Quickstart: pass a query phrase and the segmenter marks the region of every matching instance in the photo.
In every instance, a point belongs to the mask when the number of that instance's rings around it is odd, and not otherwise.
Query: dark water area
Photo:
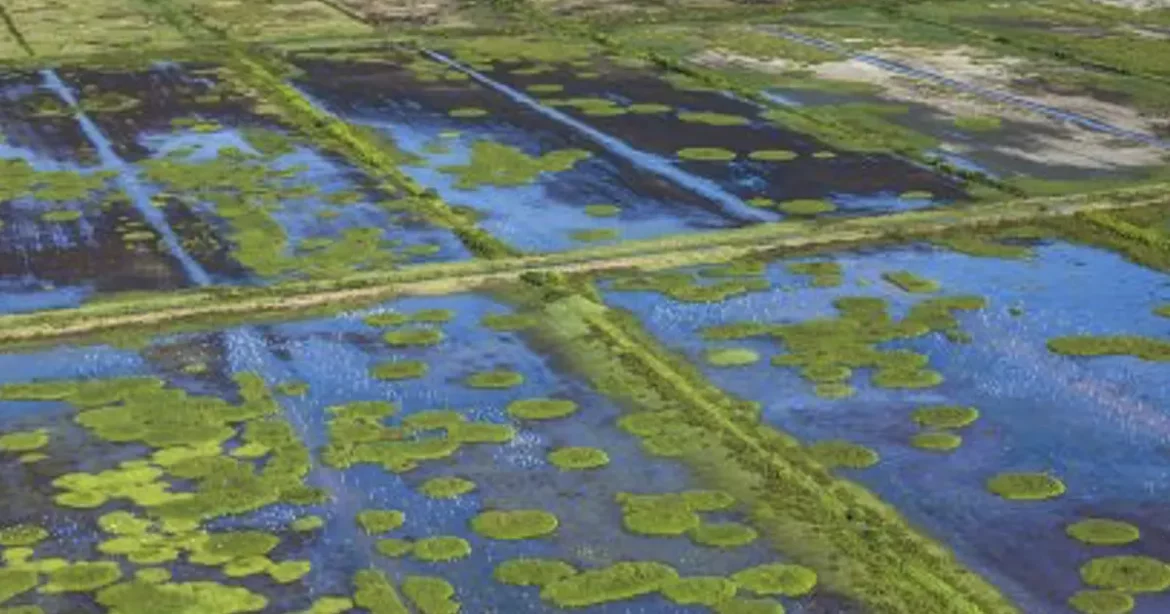
[[[1127,357],[1089,359],[1060,356],[1047,351],[1045,342],[1055,336],[1129,334],[1165,339],[1170,321],[1152,314],[1153,308],[1170,300],[1168,279],[1107,252],[1060,243],[1038,247],[1036,257],[1018,262],[978,258],[927,248],[846,252],[834,256],[844,269],[844,284],[837,288],[812,288],[806,278],[786,272],[782,261],[768,267],[774,289],[707,305],[688,305],[645,293],[608,292],[608,303],[633,311],[666,346],[685,352],[718,385],[738,396],[763,403],[766,420],[806,442],[838,438],[872,447],[882,460],[870,469],[841,471],[873,490],[929,534],[956,551],[962,561],[1001,588],[1026,612],[1073,612],[1065,601],[1082,588],[1077,569],[1096,555],[1141,554],[1166,559],[1168,519],[1154,512],[1170,492],[1170,473],[1165,469],[1170,435],[1170,388],[1166,365]],[[873,296],[886,299],[895,318],[926,295],[908,295],[881,279],[883,272],[905,270],[942,284],[942,295],[985,296],[990,304],[983,310],[957,315],[962,329],[973,337],[969,344],[955,344],[937,335],[882,345],[883,349],[905,348],[929,356],[929,366],[945,377],[940,386],[919,390],[883,389],[870,385],[867,370],[859,370],[850,382],[859,391],[841,400],[821,399],[795,369],[771,366],[767,357],[785,352],[781,344],[762,338],[722,342],[704,342],[698,333],[706,326],[742,321],[789,323],[837,316],[831,301],[842,296]],[[973,425],[959,431],[963,444],[949,455],[920,450],[909,445],[918,429],[910,417],[914,408],[938,404],[974,406],[983,414]],[[994,475],[1011,471],[1051,472],[1068,486],[1064,496],[1045,501],[1008,501],[991,494],[984,483]],[[1066,536],[1065,526],[1089,516],[1132,521],[1143,534],[1136,543],[1118,547],[1087,546]],[[764,358],[756,365],[731,369],[707,366],[701,356],[708,347],[752,348]],[[1141,594],[1134,612],[1153,614],[1170,610],[1165,594]]]
[[[537,84],[556,84],[564,88],[554,94],[542,95],[546,99],[592,98],[610,100],[618,104],[661,104],[671,106],[675,112],[661,113],[590,114],[577,107],[564,107],[564,111],[645,151],[667,158],[675,158],[678,151],[689,148],[712,147],[734,151],[739,157],[732,162],[679,160],[678,164],[687,171],[711,179],[743,199],[765,197],[777,200],[824,198],[832,200],[834,196],[883,197],[896,201],[899,194],[915,191],[930,191],[938,203],[966,199],[963,190],[951,180],[929,170],[888,155],[854,153],[835,150],[806,135],[781,128],[762,118],[759,106],[720,92],[682,89],[648,71],[609,66],[599,62],[597,78],[585,78],[562,68],[535,75],[522,74],[532,64],[498,63],[486,74],[521,90]],[[749,120],[745,125],[721,125],[681,120],[676,113],[714,113],[737,116]],[[763,150],[785,150],[797,153],[797,159],[781,162],[760,162],[748,159],[748,153]],[[883,209],[905,208],[891,201]]]
[[[575,230],[609,227],[619,228],[623,238],[645,238],[672,233],[731,227],[749,223],[754,220],[730,211],[684,187],[647,172],[578,133],[495,92],[466,80],[421,81],[408,66],[413,62],[428,62],[420,57],[389,50],[385,61],[345,61],[314,57],[293,58],[305,74],[292,81],[319,104],[351,122],[376,128],[391,137],[399,147],[418,159],[404,168],[416,181],[439,192],[448,203],[472,207],[484,214],[480,224],[497,236],[520,247],[540,251],[571,248],[575,245],[566,235]],[[440,170],[442,166],[467,164],[475,141],[497,142],[534,157],[562,149],[582,149],[592,154],[569,170],[545,174],[524,185],[457,187],[453,176]],[[592,204],[612,204],[621,208],[619,216],[603,221],[585,214],[585,207]],[[451,117],[450,111],[471,108],[485,111],[478,117]]]

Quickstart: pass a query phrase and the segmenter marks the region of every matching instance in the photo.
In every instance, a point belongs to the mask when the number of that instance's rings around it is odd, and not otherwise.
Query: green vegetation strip
[[[153,334],[195,322],[232,320],[247,321],[325,309],[336,311],[404,295],[430,295],[454,293],[539,272],[578,273],[635,268],[658,270],[703,263],[723,262],[779,250],[799,250],[926,237],[943,231],[1025,223],[1045,218],[1088,217],[1099,211],[1170,204],[1170,193],[1163,185],[1110,192],[983,203],[870,217],[781,222],[731,230],[641,240],[551,254],[418,265],[392,270],[360,273],[336,279],[290,282],[263,288],[219,288],[161,293],[138,293],[109,296],[76,308],[0,317],[0,343],[30,343],[119,330],[149,330]]]

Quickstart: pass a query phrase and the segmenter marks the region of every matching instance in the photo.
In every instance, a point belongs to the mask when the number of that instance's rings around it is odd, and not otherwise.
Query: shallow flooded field
[[[1088,336],[1131,336],[1161,343],[1170,321],[1154,312],[1170,298],[1165,278],[1104,251],[1045,241],[1023,260],[983,258],[926,247],[841,253],[822,258],[773,262],[748,279],[766,280],[768,288],[710,303],[689,303],[641,290],[629,280],[614,279],[607,294],[609,304],[632,311],[667,346],[684,352],[717,386],[763,405],[762,417],[817,449],[844,474],[861,481],[947,545],[1030,612],[1058,612],[1083,585],[1077,573],[1094,557],[1125,555],[1165,557],[1163,537],[1169,527],[1152,511],[1167,494],[1163,464],[1169,432],[1163,408],[1170,399],[1164,365],[1130,356],[1092,358],[1064,355],[1051,349],[1054,338]],[[1131,524],[1141,536],[1110,546],[1084,544],[1065,531],[1088,517]],[[1020,493],[1022,501],[991,493],[996,476],[1021,472],[1045,476],[1059,492]],[[1158,613],[1169,606],[1163,595],[1138,596],[1136,612]]]
[[[338,317],[160,338],[137,352],[91,345],[0,357],[0,400],[6,484],[24,493],[0,510],[9,569],[41,570],[49,584],[8,582],[5,605],[65,603],[79,611],[97,611],[94,604],[131,609],[131,595],[167,596],[187,591],[236,611],[297,611],[331,599],[339,613],[353,600],[374,612],[394,593],[381,574],[393,578],[420,611],[551,612],[555,603],[592,612],[700,612],[695,603],[730,597],[737,585],[754,586],[752,578],[782,563],[744,521],[730,495],[703,486],[679,463],[646,455],[616,406],[530,349],[507,307],[481,294],[408,300]],[[798,598],[814,589],[814,575],[785,590],[794,611],[807,611],[826,595]],[[581,590],[590,573],[639,577],[605,589]],[[660,592],[666,578],[709,577],[691,586]],[[776,595],[763,583],[756,592]]]

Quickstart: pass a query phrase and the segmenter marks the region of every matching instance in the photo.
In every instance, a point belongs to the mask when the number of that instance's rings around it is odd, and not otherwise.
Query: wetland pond
[[[826,598],[805,569],[781,563],[724,492],[699,486],[681,464],[644,453],[638,439],[619,428],[621,410],[529,349],[507,307],[482,294],[401,300],[364,313],[159,338],[139,350],[65,346],[32,354],[0,355],[0,452],[5,503],[0,512],[8,584],[0,595],[4,607],[36,602],[55,611],[100,612],[96,604],[147,614],[133,598],[173,599],[234,612],[344,611],[351,605],[388,607],[387,577],[420,612],[552,612],[556,602],[586,613],[711,611],[694,603],[737,603],[753,612],[779,611],[769,573],[787,569],[787,611],[820,612]],[[589,570],[615,576],[612,595],[581,589]]]
[[[1138,555],[1166,561],[1170,525],[1159,511],[1170,491],[1165,465],[1170,443],[1170,378],[1165,364],[1127,356],[1091,358],[1053,354],[1045,343],[1061,336],[1135,335],[1164,341],[1170,322],[1153,311],[1170,299],[1168,279],[1104,251],[1057,242],[1035,245],[1029,257],[1009,260],[970,256],[927,246],[839,253],[828,259],[776,262],[738,274],[756,276],[753,291],[712,303],[680,302],[654,291],[646,280],[608,280],[607,303],[633,312],[665,346],[684,352],[714,382],[734,395],[763,404],[763,419],[802,440],[845,475],[867,485],[935,538],[955,549],[962,561],[997,585],[1027,612],[1073,612],[1066,601],[1085,587],[1077,573],[1095,557]],[[1140,530],[1141,539],[1122,539],[1111,545],[1090,545],[1071,538],[1067,527],[1088,518],[1122,521]],[[994,477],[1026,472],[1039,490],[1015,500],[993,494]],[[1136,595],[1136,613],[1151,614],[1170,610],[1170,597],[1154,588]],[[690,275],[660,276],[656,287],[678,292]]]

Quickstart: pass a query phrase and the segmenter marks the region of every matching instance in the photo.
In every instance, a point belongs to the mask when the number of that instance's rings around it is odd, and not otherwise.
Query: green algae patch
[[[542,420],[564,418],[577,412],[579,408],[578,404],[572,400],[547,398],[534,398],[514,401],[506,407],[506,412],[514,418],[526,420]]]
[[[214,612],[218,614],[240,614],[259,611],[267,607],[267,599],[244,588],[227,586],[213,582],[165,583],[153,583],[136,580],[107,587],[97,593],[96,598],[98,603],[109,608],[111,614],[158,614],[162,612]]]
[[[726,161],[735,160],[737,153],[726,149],[711,147],[693,147],[679,150],[676,154],[681,160],[700,161]]]
[[[715,126],[745,126],[751,122],[748,118],[736,115],[727,114],[712,112],[681,112],[676,115],[681,121],[691,123],[697,123]]]
[[[398,326],[406,323],[410,321],[410,317],[405,314],[390,311],[374,314],[368,316],[362,321],[372,327],[378,328]]]
[[[58,223],[73,222],[79,220],[82,216],[82,212],[77,210],[55,210],[46,212],[41,215],[41,220],[50,223]]]
[[[354,576],[354,583],[355,589],[353,601],[356,606],[367,609],[371,614],[411,614],[395,588],[381,571],[374,569],[365,569],[357,572]]]
[[[962,442],[961,436],[947,432],[927,432],[914,435],[911,440],[911,445],[919,449],[931,451],[946,452],[952,451],[958,448]]]
[[[284,382],[275,386],[274,389],[276,393],[287,396],[304,396],[309,390],[309,386],[307,383],[298,381],[291,381],[289,382]]]
[[[716,614],[784,614],[785,610],[781,603],[775,601],[764,599],[751,599],[736,598],[716,604],[713,609]]]
[[[0,437],[0,451],[11,452],[29,452],[41,449],[49,443],[49,435],[47,431],[43,429],[36,429],[38,430],[8,433]]]
[[[612,289],[618,291],[645,291],[661,293],[677,301],[692,303],[707,303],[723,301],[735,296],[768,289],[771,284],[766,277],[729,279],[719,281],[715,283],[704,283],[697,279],[698,275],[678,272],[656,272],[652,273],[620,274],[613,279]]]
[[[701,605],[712,606],[730,599],[736,594],[737,587],[733,582],[725,578],[714,576],[695,576],[679,578],[665,584],[661,590],[664,597],[673,602],[680,605]]]
[[[39,526],[28,524],[18,524],[6,526],[0,529],[0,546],[11,547],[33,546],[48,538],[49,534],[46,530]]]
[[[1161,317],[1170,318],[1170,305],[1165,305],[1155,308],[1153,311],[1154,314]]]
[[[1069,525],[1066,529],[1066,533],[1071,537],[1083,543],[1094,545],[1118,546],[1131,543],[1140,539],[1140,530],[1135,526],[1125,522],[1106,519],[1090,518]]]
[[[563,91],[563,85],[549,83],[551,84],[536,84],[530,85],[525,88],[528,92],[540,94],[547,93],[555,93]]]
[[[496,567],[493,572],[493,578],[499,583],[516,586],[537,586],[542,587],[552,583],[572,576],[577,573],[577,569],[571,565],[560,560],[539,558],[518,558],[503,562]]]
[[[1170,566],[1154,558],[1143,556],[1122,555],[1096,558],[1084,564],[1080,569],[1080,576],[1085,583],[1095,587],[1117,590],[1132,593],[1159,592],[1170,588]]]
[[[732,548],[744,546],[756,540],[759,533],[749,526],[734,522],[721,522],[719,523],[705,523],[687,532],[689,537],[695,543],[700,545],[721,548]]]
[[[477,118],[487,116],[489,112],[484,109],[473,107],[461,107],[450,110],[447,114],[451,117],[458,118]]]
[[[325,522],[320,516],[310,515],[294,520],[290,525],[291,529],[298,532],[311,532],[323,527]]]
[[[754,364],[759,361],[760,357],[756,351],[746,348],[719,348],[717,349],[710,349],[705,352],[705,359],[708,364],[719,367],[727,367],[744,366]]]
[[[505,389],[512,388],[519,385],[525,380],[521,373],[507,370],[494,370],[475,373],[466,378],[463,382],[469,387],[483,389]]]
[[[973,423],[979,418],[980,414],[976,408],[967,406],[941,405],[919,407],[912,414],[913,421],[920,426],[929,428],[942,429],[957,429],[965,427]]]
[[[1135,599],[1127,593],[1115,590],[1082,590],[1073,595],[1067,602],[1074,609],[1083,614],[1127,614],[1132,611],[1135,606]]]
[[[594,204],[585,206],[585,213],[591,217],[603,218],[616,217],[621,213],[621,208],[615,205],[607,204]]]
[[[996,116],[958,116],[953,121],[955,127],[970,132],[987,132],[999,130],[1002,126],[1002,119]]]
[[[762,565],[739,571],[731,576],[731,580],[738,586],[759,595],[797,597],[805,595],[812,591],[817,582],[817,575],[813,570],[799,565],[775,563]]]
[[[1009,500],[1032,501],[1051,499],[1063,495],[1066,489],[1065,485],[1059,479],[1044,473],[1013,472],[1000,474],[990,479],[987,483],[988,490],[1001,497]]]
[[[82,562],[74,563],[52,570],[48,575],[48,582],[40,588],[41,592],[50,594],[70,592],[91,592],[114,583],[123,577],[118,563],[106,561],[98,562]]]
[[[789,161],[799,158],[798,153],[787,150],[758,150],[752,152],[748,155],[749,159],[756,161],[776,162]]]
[[[376,550],[384,556],[392,558],[399,558],[411,553],[414,549],[414,543],[407,540],[395,538],[386,538],[378,541],[376,545]]]
[[[485,327],[495,331],[504,332],[518,331],[534,327],[539,323],[538,319],[533,314],[517,313],[506,313],[502,314],[489,314],[484,316],[481,320],[481,324]]]
[[[570,231],[569,236],[572,240],[580,242],[595,242],[615,240],[620,237],[620,231],[612,228],[595,228],[593,229],[585,229]]]
[[[402,419],[403,425],[420,431],[424,431],[453,428],[467,421],[461,412],[450,410],[424,410],[410,414]]]
[[[383,339],[386,343],[394,347],[421,346],[433,346],[438,344],[444,337],[441,330],[430,328],[414,328],[389,331],[384,334]]]
[[[936,292],[940,289],[940,285],[935,281],[923,278],[908,271],[895,271],[882,274],[882,279],[909,293],[923,293],[927,294]]]
[[[820,199],[796,199],[778,203],[777,208],[784,213],[796,216],[812,216],[824,213],[828,213],[836,210],[836,206],[832,203],[828,201]]]
[[[870,467],[879,462],[880,458],[877,452],[865,446],[842,440],[824,440],[812,444],[807,447],[808,452],[819,462],[829,468],[839,468],[862,469]]]
[[[405,514],[398,510],[363,510],[357,514],[356,520],[366,533],[373,535],[385,533],[397,529],[403,525],[405,521]]]
[[[437,499],[449,499],[458,497],[471,492],[475,490],[476,484],[472,481],[457,477],[439,477],[428,480],[421,485],[419,489],[423,494],[430,498]]]
[[[1063,355],[1085,357],[1116,356],[1133,356],[1147,361],[1170,362],[1170,342],[1143,337],[1121,335],[1123,336],[1073,336],[1050,339],[1046,345],[1051,352]]]
[[[355,605],[351,599],[345,597],[331,596],[328,596],[319,598],[313,602],[309,609],[296,614],[342,614],[352,609]]]
[[[39,584],[39,577],[36,571],[28,569],[16,569],[8,566],[7,568],[0,568],[0,604],[4,603],[13,598],[34,589]]]
[[[609,455],[603,450],[590,447],[563,447],[551,452],[548,457],[549,462],[563,471],[594,469],[608,465],[610,461]]]
[[[409,321],[416,323],[423,323],[440,324],[450,322],[455,316],[455,311],[448,309],[423,309],[410,314]]]
[[[395,381],[419,378],[425,375],[429,369],[428,365],[424,362],[416,360],[404,360],[381,363],[370,368],[370,376],[378,380]]]
[[[812,262],[788,263],[785,268],[791,273],[801,275],[807,275],[812,277],[812,287],[839,287],[843,281],[843,271],[840,263],[829,261],[816,261]]]
[[[403,581],[401,586],[403,594],[416,606],[421,614],[458,614],[461,609],[460,604],[454,600],[455,590],[451,584],[441,578],[429,576],[407,576]]]
[[[556,531],[559,521],[555,515],[541,510],[490,510],[481,513],[471,520],[471,527],[477,534],[491,539],[504,540],[521,540],[541,537],[549,535]]]
[[[412,552],[414,557],[420,560],[430,562],[447,562],[465,558],[470,555],[472,551],[470,543],[464,539],[452,536],[437,536],[418,540],[414,543]]]
[[[629,113],[638,114],[658,114],[671,112],[674,108],[666,104],[655,103],[634,103],[625,108]]]
[[[468,164],[441,167],[439,171],[456,176],[455,187],[466,190],[485,185],[506,187],[524,185],[534,182],[541,174],[566,171],[591,155],[588,151],[577,149],[567,149],[550,152],[538,157],[529,156],[520,150],[497,142],[480,140],[474,143],[471,149],[471,158]]]
[[[678,579],[678,574],[673,568],[665,564],[651,561],[627,562],[616,563],[607,567],[589,570],[546,585],[541,591],[541,598],[563,608],[576,608],[629,599],[658,591],[669,583]]]
[[[677,536],[700,529],[702,519],[697,513],[722,510],[734,504],[734,498],[721,491],[686,491],[681,493],[645,494],[618,493],[615,498],[622,508],[624,529],[632,533],[651,536]]]
[[[153,567],[140,569],[135,573],[135,580],[142,582],[156,584],[167,582],[172,579],[172,575],[170,571],[164,568]]]

